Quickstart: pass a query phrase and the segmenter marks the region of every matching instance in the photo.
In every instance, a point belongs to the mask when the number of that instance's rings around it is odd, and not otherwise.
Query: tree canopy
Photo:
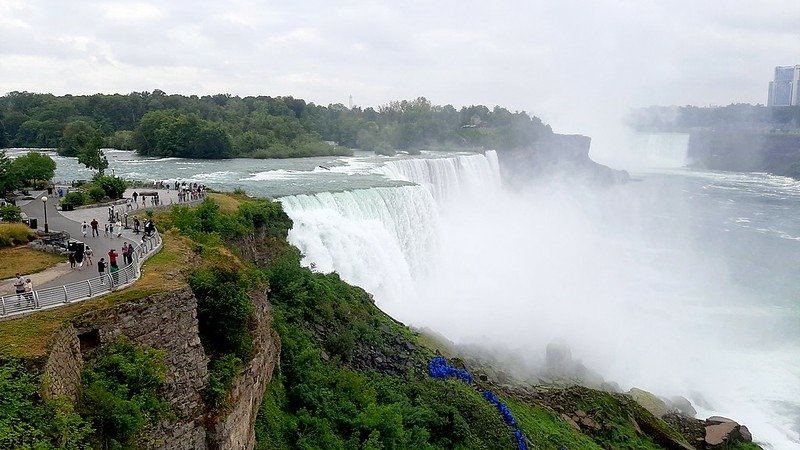
[[[422,97],[411,100],[394,101],[377,108],[346,107],[341,104],[319,105],[291,97],[250,96],[242,97],[221,94],[200,97],[196,96],[170,95],[156,89],[152,92],[135,92],[125,95],[58,96],[23,92],[12,92],[0,98],[0,134],[10,145],[20,147],[55,147],[62,143],[64,150],[75,155],[74,135],[83,138],[94,127],[104,139],[103,145],[118,148],[134,148],[143,155],[207,158],[249,157],[287,157],[347,154],[354,148],[390,153],[399,150],[412,152],[427,148],[490,148],[501,150],[527,146],[553,131],[539,119],[524,112],[480,105],[466,106],[458,109],[450,105],[439,106]]]
[[[67,124],[64,128],[58,150],[59,155],[64,156],[77,156],[80,163],[85,165],[87,168],[97,170],[101,177],[109,164],[104,154],[100,149],[103,143],[103,138],[101,132],[91,123],[85,120],[76,120]]]
[[[31,186],[39,182],[45,182],[51,180],[55,174],[56,163],[47,155],[37,152],[31,152],[13,160],[8,166],[7,181],[12,184],[11,189],[26,186]]]

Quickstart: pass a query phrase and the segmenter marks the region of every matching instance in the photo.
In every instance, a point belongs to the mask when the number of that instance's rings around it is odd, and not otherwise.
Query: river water
[[[659,136],[636,140],[633,146],[655,164],[639,164],[632,183],[603,189],[585,187],[556,176],[513,192],[503,187],[495,154],[427,153],[420,156],[378,157],[359,152],[354,157],[212,161],[138,158],[130,152],[107,151],[113,171],[129,179],[196,181],[217,189],[244,188],[250,195],[280,198],[295,224],[290,237],[317,271],[337,271],[346,280],[374,294],[377,304],[391,315],[414,326],[430,328],[457,342],[503,351],[510,367],[535,373],[543,363],[544,347],[555,339],[568,343],[576,359],[626,390],[634,385],[664,396],[680,395],[690,399],[703,417],[713,414],[730,416],[748,425],[756,438],[774,449],[800,449],[800,182],[767,174],[708,172],[680,168],[685,136]],[[86,179],[91,175],[71,158],[57,158],[57,180]]]

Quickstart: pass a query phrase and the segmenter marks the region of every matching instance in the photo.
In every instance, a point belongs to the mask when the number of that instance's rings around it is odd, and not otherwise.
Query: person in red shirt
[[[109,259],[109,263],[110,267],[118,267],[117,264],[117,257],[119,256],[117,252],[113,249],[111,249],[108,253]]]

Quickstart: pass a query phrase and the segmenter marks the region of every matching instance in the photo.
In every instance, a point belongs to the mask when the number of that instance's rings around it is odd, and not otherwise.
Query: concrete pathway
[[[141,234],[134,234],[132,229],[134,217],[139,217],[143,227],[146,211],[153,208],[149,196],[145,200],[146,204],[139,198],[136,206],[123,204],[115,205],[115,209],[124,225],[126,212],[128,216],[128,229],[124,229],[121,237],[105,237],[103,233],[104,226],[108,221],[108,207],[104,205],[67,211],[61,211],[57,209],[60,200],[55,193],[46,202],[48,227],[50,231],[67,231],[72,239],[80,241],[91,247],[94,253],[92,265],[88,265],[86,259],[82,268],[71,269],[68,263],[61,263],[36,274],[21,274],[27,278],[31,278],[34,289],[63,285],[96,277],[98,273],[96,263],[103,256],[108,263],[108,253],[113,247],[119,255],[124,242],[130,244],[139,242]],[[17,203],[28,216],[37,219],[39,229],[44,231],[44,203],[40,200],[45,191],[30,192],[33,199]],[[127,189],[124,196],[132,199],[133,192],[158,192],[162,207],[178,203],[178,192],[173,190],[146,189]],[[99,222],[99,237],[92,237],[91,227],[85,239],[82,234],[81,225],[85,220],[89,225],[94,218]],[[13,279],[0,281],[0,294],[8,294],[14,292]],[[119,259],[121,265],[123,259],[120,255]]]

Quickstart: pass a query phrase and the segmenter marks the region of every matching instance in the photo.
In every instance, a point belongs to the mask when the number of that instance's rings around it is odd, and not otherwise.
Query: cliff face
[[[627,181],[630,177],[626,171],[612,169],[604,165],[594,162],[589,156],[591,141],[590,137],[579,135],[570,135],[552,134],[541,139],[528,148],[515,149],[498,152],[501,171],[504,179],[512,185],[519,185],[523,184],[532,178],[563,174],[584,179],[592,183],[603,184],[609,184]]]
[[[122,304],[110,309],[90,312],[75,319],[59,333],[45,364],[44,370],[45,380],[44,397],[59,395],[74,399],[78,397],[83,359],[94,349],[115,341],[123,335],[134,343],[164,351],[167,374],[162,393],[171,406],[174,418],[159,424],[151,435],[152,439],[144,444],[146,448],[178,450],[203,449],[252,449],[255,443],[253,425],[257,411],[279,355],[280,341],[271,326],[272,316],[265,293],[254,295],[256,329],[254,339],[255,356],[240,374],[229,397],[229,408],[221,412],[209,411],[203,401],[202,393],[208,385],[208,358],[201,344],[198,328],[197,301],[191,291],[187,289],[171,293],[156,295]]]
[[[774,173],[780,175],[787,175],[791,165],[800,162],[800,135],[763,133],[742,131],[695,131],[691,133],[688,148],[688,155],[691,167],[703,169],[750,172],[751,171]]]

